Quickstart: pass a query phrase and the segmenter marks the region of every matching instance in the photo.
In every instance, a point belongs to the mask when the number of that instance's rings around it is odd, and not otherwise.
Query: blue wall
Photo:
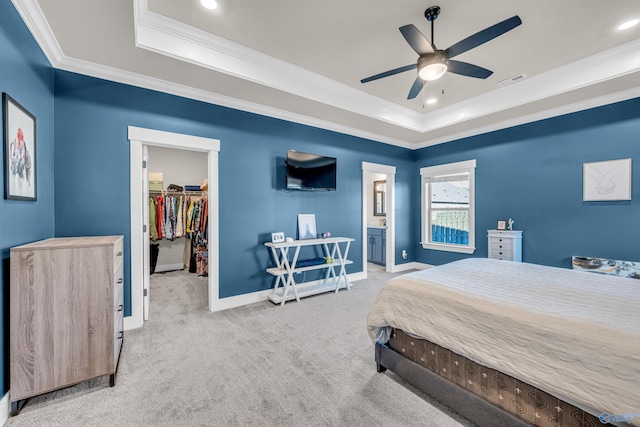
[[[269,289],[274,281],[264,270],[272,264],[264,242],[270,240],[271,232],[284,231],[287,236],[296,236],[297,213],[315,213],[318,233],[329,231],[335,236],[348,236],[356,239],[351,246],[350,257],[355,263],[348,268],[348,273],[362,271],[362,161],[397,165],[397,205],[403,207],[397,216],[397,248],[406,247],[412,236],[409,211],[411,192],[412,151],[328,131],[138,88],[56,70],[55,75],[56,123],[56,181],[56,235],[125,234],[125,249],[129,244],[129,146],[126,127],[134,126],[207,137],[221,140],[219,163],[220,197],[220,297],[226,297]],[[284,162],[288,148],[336,157],[338,161],[337,192],[291,192],[284,189]],[[125,313],[130,314],[130,261],[126,259]],[[313,274],[308,274],[306,280],[316,279]]]
[[[1,253],[0,276],[3,291],[0,295],[0,329],[2,336],[0,343],[0,391],[3,395],[9,388],[8,362],[9,352],[9,300],[9,259],[11,247],[54,236],[54,196],[53,124],[54,110],[53,87],[53,72],[48,62],[18,14],[9,0],[0,0],[0,92],[5,92],[36,117],[36,159],[35,168],[37,176],[37,201],[33,202],[0,199],[0,249]],[[3,170],[1,181],[4,189],[5,174]]]
[[[637,170],[640,166],[640,98],[537,122],[419,150],[415,167],[413,195],[414,199],[420,200],[420,167],[477,158],[476,177],[476,250],[473,256],[487,257],[487,243],[486,230],[495,229],[497,219],[515,219],[514,229],[523,230],[523,261],[540,264],[570,268],[572,255],[592,256],[636,261],[640,259],[638,249],[640,238],[640,175]],[[632,157],[632,201],[582,202],[583,163]],[[437,265],[465,257],[464,255],[423,249],[419,246],[417,261]],[[420,208],[418,205],[413,223],[416,240],[421,236]]]

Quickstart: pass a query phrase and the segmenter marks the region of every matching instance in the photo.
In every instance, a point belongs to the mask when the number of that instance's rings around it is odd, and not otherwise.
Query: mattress
[[[637,280],[523,263],[472,258],[397,277],[388,282],[379,294],[368,315],[368,331],[373,340],[386,339],[391,326],[438,344],[482,365],[498,370],[593,413],[636,414],[640,412],[640,290]],[[640,425],[640,417],[633,417],[629,424]]]

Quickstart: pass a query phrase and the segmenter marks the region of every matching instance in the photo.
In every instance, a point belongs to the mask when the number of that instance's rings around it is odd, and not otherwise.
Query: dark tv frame
[[[287,157],[285,161],[285,186],[286,190],[291,191],[316,191],[320,192],[325,191],[337,191],[337,157],[326,156],[318,154],[299,151],[297,150],[287,150]],[[304,155],[315,156],[319,159],[328,159],[332,160],[333,168],[333,187],[306,187],[290,186],[289,182],[290,174],[289,170],[290,166],[289,162],[291,157],[290,154],[292,152],[302,154]]]

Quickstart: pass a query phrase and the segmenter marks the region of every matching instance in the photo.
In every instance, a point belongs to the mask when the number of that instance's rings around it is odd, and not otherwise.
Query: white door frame
[[[366,278],[367,270],[367,226],[368,218],[367,211],[370,199],[367,189],[366,172],[378,173],[387,175],[386,182],[386,192],[385,197],[387,210],[386,217],[386,272],[393,272],[395,267],[395,181],[396,167],[388,165],[362,162],[362,224],[363,228],[362,233],[362,248],[363,270]]]
[[[125,331],[144,326],[144,306],[143,302],[144,286],[144,248],[145,242],[143,228],[143,207],[149,194],[144,194],[143,187],[143,146],[148,145],[170,148],[204,152],[208,154],[208,253],[209,257],[208,268],[208,306],[210,311],[215,311],[219,305],[219,207],[218,156],[220,149],[220,140],[128,126],[128,138],[130,142],[130,201],[131,303],[131,316],[125,317],[124,322]]]
[[[148,152],[148,145],[144,144],[142,146],[142,154],[143,166],[142,171],[143,217],[142,216],[143,224],[143,262],[142,266],[149,266],[149,273],[143,268],[143,321],[148,321],[149,317],[150,293],[150,247],[149,249],[150,235],[149,204],[147,201],[149,193],[148,170],[149,157]]]

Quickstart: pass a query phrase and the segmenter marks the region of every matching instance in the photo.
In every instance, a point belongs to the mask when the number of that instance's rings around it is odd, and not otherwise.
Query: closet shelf
[[[167,195],[171,196],[180,195],[207,195],[207,190],[193,191],[175,191],[161,190],[163,191],[157,190],[149,190],[149,194],[152,195]]]

